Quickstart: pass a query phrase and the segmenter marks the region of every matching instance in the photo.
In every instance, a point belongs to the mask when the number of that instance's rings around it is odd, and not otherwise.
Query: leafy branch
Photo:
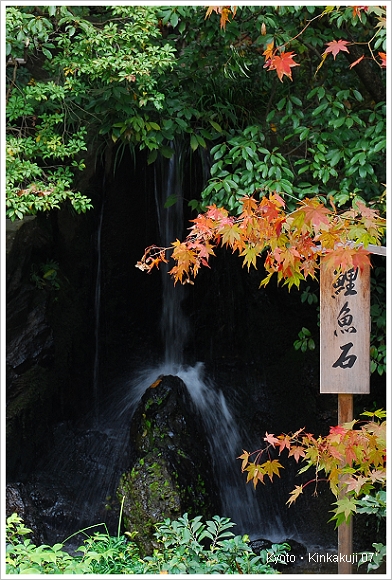
[[[386,485],[386,430],[385,411],[381,409],[372,412],[361,413],[367,420],[355,420],[349,423],[332,427],[328,435],[316,437],[301,428],[294,433],[277,435],[266,433],[264,438],[265,446],[251,453],[244,450],[238,458],[242,461],[241,470],[247,473],[247,482],[252,481],[255,489],[259,482],[263,483],[267,474],[272,482],[274,475],[280,477],[280,472],[283,467],[278,460],[270,458],[263,462],[263,455],[277,449],[279,457],[284,451],[289,457],[293,457],[298,464],[300,460],[304,465],[298,470],[298,475],[314,467],[315,477],[300,485],[295,485],[286,503],[290,506],[295,502],[309,484],[314,483],[316,492],[319,481],[326,481],[336,499],[331,520],[335,521],[336,526],[348,521],[353,513],[364,511],[362,507],[357,510],[357,506],[361,505],[360,496],[366,496],[377,487]],[[320,472],[325,474],[324,478],[319,477]]]
[[[258,201],[252,196],[241,198],[242,210],[239,216],[230,215],[228,211],[215,205],[209,206],[206,212],[198,215],[184,241],[175,240],[168,249],[152,245],[147,247],[141,260],[135,266],[143,271],[150,272],[154,266],[159,267],[161,262],[167,262],[169,252],[175,264],[169,272],[176,283],[192,283],[201,266],[209,266],[209,257],[215,255],[214,250],[217,246],[227,247],[243,258],[243,266],[257,268],[257,259],[266,251],[264,265],[267,275],[259,284],[264,287],[276,272],[278,281],[288,285],[289,291],[293,285],[299,287],[300,282],[308,277],[316,278],[319,257],[323,257],[325,265],[338,273],[352,268],[361,270],[370,262],[367,248],[368,243],[379,244],[385,229],[385,220],[377,213],[358,200],[350,210],[338,213],[334,205],[330,209],[316,198],[301,200],[294,211],[285,214],[285,202],[276,192]]]

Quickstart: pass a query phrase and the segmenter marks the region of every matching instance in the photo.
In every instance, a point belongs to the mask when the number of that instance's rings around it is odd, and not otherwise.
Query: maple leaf
[[[369,7],[367,6],[352,6],[353,14],[353,18],[354,18],[358,17],[360,21],[361,19],[361,12],[363,9],[366,13]]]
[[[346,461],[348,465],[352,465],[357,459],[356,447],[352,445],[347,445],[345,448],[345,455]]]
[[[386,63],[386,57],[387,57],[386,53],[380,52],[378,52],[378,54],[381,60],[381,66],[382,68],[386,68],[387,64]]]
[[[296,486],[298,485],[295,485],[295,489],[289,493],[291,497],[287,500],[286,504],[290,505],[289,506],[294,503],[299,496],[299,495],[303,493],[303,487],[302,485]]]
[[[236,6],[230,8],[230,6],[209,6],[206,11],[205,19],[209,17],[213,11],[220,15],[220,27],[225,30],[226,24],[229,20],[229,17],[231,13],[235,16],[236,12]]]
[[[243,450],[243,454],[236,458],[238,459],[242,459],[241,470],[243,472],[247,466],[250,454],[247,451]]]
[[[301,457],[305,457],[305,451],[303,447],[301,446],[292,446],[290,449],[288,457],[293,456],[297,463]]]
[[[356,512],[356,506],[358,502],[351,496],[346,495],[342,499],[338,499],[334,504],[338,506],[333,510],[335,514],[330,521],[335,519],[336,523],[335,528],[344,522],[348,523],[350,519],[352,514]]]
[[[330,222],[329,217],[331,215],[331,211],[327,208],[315,198],[310,199],[306,197],[301,203],[301,207],[299,211],[303,211],[305,213],[305,217],[306,223],[313,226],[314,230],[318,230],[320,225],[323,224],[329,226]]]
[[[212,219],[203,214],[199,214],[196,219],[190,220],[196,225],[191,228],[191,231],[194,230],[198,231],[200,233],[205,234],[208,236],[213,236],[213,231],[214,223]]]
[[[272,42],[268,44],[267,45],[266,50],[262,53],[266,58],[266,62],[265,64],[273,57],[274,53],[274,40],[272,40]]]
[[[356,477],[351,477],[345,482],[347,486],[346,490],[347,492],[352,491],[353,491],[358,495],[360,492],[363,485],[367,482],[368,482],[368,478],[361,476]]]
[[[360,247],[356,249],[356,250],[352,256],[352,261],[354,269],[358,269],[362,272],[365,268],[366,267],[371,265],[371,263],[369,255],[369,251],[364,248]]]
[[[210,218],[218,221],[229,216],[228,211],[224,208],[218,208],[214,203],[213,205],[207,207],[208,211],[205,214],[207,218]]]
[[[330,429],[330,434],[334,434],[345,435],[347,431],[348,430],[340,425],[336,425],[338,426],[331,426]]]
[[[258,246],[253,245],[255,244],[245,244],[245,247],[239,255],[244,256],[243,265],[243,266],[247,265],[248,273],[251,265],[252,265],[257,269],[256,261],[261,249],[263,249]]]
[[[352,63],[351,64],[349,68],[351,69],[361,62],[364,58],[365,55],[363,54],[362,56]]]
[[[337,447],[333,445],[329,445],[328,448],[328,455],[338,460],[339,462],[343,460],[344,458],[343,454],[341,453]]]
[[[369,477],[373,483],[377,481],[380,482],[384,482],[385,484],[386,478],[386,471],[384,470],[372,470],[369,475]]]
[[[278,436],[279,443],[277,445],[279,448],[279,455],[286,447],[289,451],[290,450],[291,442],[291,438],[287,435],[282,435]]]
[[[238,225],[234,225],[232,221],[231,223],[226,224],[221,228],[219,229],[219,233],[222,234],[222,244],[225,246],[229,246],[236,249],[236,242],[241,241],[241,233]]]
[[[280,469],[284,469],[284,467],[279,463],[280,462],[276,459],[272,460],[268,460],[260,466],[263,470],[264,474],[268,475],[268,476],[272,482],[273,480],[273,475],[276,474],[279,478],[280,476]]]
[[[323,264],[327,269],[332,268],[338,272],[345,272],[353,268],[359,267],[362,272],[366,266],[370,264],[369,251],[362,248],[354,248],[347,246],[340,246],[332,250],[327,250],[323,258]]]
[[[276,55],[271,57],[265,64],[268,65],[268,70],[276,70],[279,80],[283,83],[283,76],[286,75],[292,80],[292,73],[291,68],[300,65],[293,60],[293,57],[298,55],[292,52],[283,52],[280,56]]]
[[[249,196],[246,197],[242,198],[241,197],[240,201],[242,204],[242,212],[241,216],[250,216],[254,214],[258,207],[258,203],[257,202],[253,197]]]
[[[264,441],[265,441],[272,445],[272,446],[279,445],[279,439],[278,439],[272,434],[270,434],[266,432],[265,434]]]
[[[264,480],[265,472],[262,466],[258,465],[254,463],[250,463],[246,468],[245,471],[248,471],[247,482],[247,483],[252,480],[253,482],[254,488],[256,488],[257,484],[259,481],[264,484]]]
[[[324,52],[323,54],[333,53],[332,54],[334,58],[335,60],[337,55],[337,54],[342,51],[349,53],[349,51],[346,45],[350,43],[349,42],[344,40],[339,39],[341,40],[336,40],[326,43],[328,47]]]

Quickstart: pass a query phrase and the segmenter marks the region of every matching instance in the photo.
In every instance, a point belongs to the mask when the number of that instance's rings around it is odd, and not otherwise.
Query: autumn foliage
[[[289,41],[275,48],[273,42],[267,45],[266,49],[263,53],[266,59],[263,67],[270,71],[275,70],[280,81],[283,82],[283,77],[286,76],[292,81],[292,68],[301,65],[293,59],[297,56],[294,52],[286,51],[291,42],[301,36],[304,32],[313,22],[331,14],[335,8],[334,6],[327,6],[323,12],[307,22],[299,33]],[[352,6],[352,18],[361,20],[363,13],[367,13],[374,12],[378,21],[374,36],[367,44],[369,54],[365,56],[365,53],[350,65],[350,69],[357,65],[365,58],[371,59],[377,63],[380,68],[386,68],[386,54],[382,52],[378,52],[378,59],[372,50],[371,43],[386,25],[386,13],[385,8],[377,6]],[[316,73],[320,70],[328,54],[332,54],[334,59],[341,52],[351,53],[348,47],[351,44],[356,44],[343,39],[336,39],[325,44],[327,47],[321,56],[321,61],[317,69]],[[209,6],[206,11],[206,19],[214,12],[220,15],[220,28],[225,30],[227,23],[236,16],[236,6]],[[264,23],[261,33],[266,35],[266,27]]]
[[[209,266],[210,256],[215,256],[214,249],[219,246],[229,248],[243,258],[243,266],[257,268],[259,258],[265,252],[264,265],[267,275],[261,282],[261,286],[267,284],[273,275],[277,273],[277,281],[288,285],[289,290],[294,285],[299,288],[300,282],[309,276],[315,279],[319,265],[319,258],[323,257],[325,266],[340,273],[352,268],[361,269],[370,262],[367,247],[369,243],[378,244],[385,228],[385,220],[362,202],[357,201],[354,207],[339,214],[333,204],[329,208],[317,198],[301,200],[294,212],[286,213],[284,200],[276,192],[259,200],[252,196],[242,198],[242,212],[236,216],[230,215],[227,209],[211,205],[205,213],[197,215],[184,241],[174,240],[170,249],[152,245],[147,248],[142,258],[135,266],[149,273],[153,267],[169,260],[169,250],[174,264],[170,271],[175,283],[191,283],[202,266]]]
[[[285,453],[297,462],[301,461],[304,465],[297,473],[301,474],[313,467],[316,475],[304,484],[296,485],[287,502],[288,506],[294,503],[308,485],[313,483],[315,496],[320,481],[326,481],[336,499],[333,518],[337,526],[349,519],[356,510],[358,496],[367,495],[377,486],[386,484],[386,432],[385,411],[379,410],[373,413],[363,412],[369,419],[364,422],[355,420],[349,423],[332,427],[328,435],[316,437],[302,429],[290,434],[275,435],[267,433],[264,439],[265,447],[251,453],[244,451],[239,458],[242,462],[242,472],[247,472],[247,482],[252,482],[255,488],[268,477],[272,482],[275,475],[279,477],[283,467],[278,459],[272,457],[277,451],[279,456]]]

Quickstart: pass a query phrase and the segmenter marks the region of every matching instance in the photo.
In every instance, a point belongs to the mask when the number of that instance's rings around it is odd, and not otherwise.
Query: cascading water
[[[182,161],[182,151],[178,150],[167,162],[166,172],[162,171],[163,175],[158,177],[155,168],[155,197],[161,243],[164,247],[169,247],[174,240],[181,238],[184,226],[183,211],[182,176],[183,172]],[[189,323],[182,310],[182,305],[185,295],[185,289],[181,284],[175,285],[168,274],[170,263],[163,263],[161,267],[162,277],[162,305],[161,328],[164,346],[164,363],[176,365],[183,363],[183,351],[189,331]],[[176,203],[171,203],[174,199]]]
[[[174,286],[172,278],[167,274],[171,264],[163,264],[161,268],[163,290],[161,328],[164,346],[164,363],[154,369],[148,369],[133,382],[131,405],[134,406],[147,388],[161,375],[175,375],[183,380],[194,403],[200,414],[209,442],[215,476],[219,483],[222,507],[222,515],[229,517],[238,525],[238,531],[243,533],[262,534],[281,539],[284,534],[279,516],[270,512],[267,519],[262,517],[255,492],[250,486],[245,485],[244,477],[240,473],[239,464],[236,458],[241,452],[241,446],[247,437],[241,434],[222,391],[217,389],[212,380],[205,377],[204,363],[198,362],[193,367],[184,365],[183,353],[189,331],[189,323],[182,309],[182,303],[184,299],[184,287],[179,284]],[[161,241],[166,248],[177,238],[181,239],[183,234],[183,183],[182,152],[177,150],[167,163],[166,173],[158,178],[155,173],[155,196]]]

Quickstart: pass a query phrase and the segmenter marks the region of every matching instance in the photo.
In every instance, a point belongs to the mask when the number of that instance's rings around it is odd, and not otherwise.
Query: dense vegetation
[[[207,150],[212,157],[211,178],[200,199],[191,203],[200,209],[213,202],[233,210],[240,207],[239,198],[246,194],[284,193],[288,202],[310,196],[332,197],[339,207],[359,196],[382,211],[385,200],[385,10],[376,6],[356,11],[354,7],[270,6],[241,6],[220,29],[217,13],[205,19],[205,8],[188,6],[165,7],[133,6],[88,7],[68,6],[17,6],[7,8],[7,215],[12,218],[57,206],[60,200],[68,196],[76,209],[84,211],[90,204],[72,191],[72,172],[83,169],[82,151],[120,141],[117,153],[126,145],[149,150],[149,164],[159,155],[171,156],[173,139],[187,140],[190,150]],[[288,72],[271,66],[271,61],[289,55]]]
[[[287,544],[275,544],[256,555],[252,550],[247,536],[235,536],[230,530],[235,524],[228,519],[215,516],[205,523],[200,516],[190,519],[186,513],[176,521],[167,520],[157,525],[155,534],[157,547],[151,555],[142,558],[133,537],[120,535],[120,530],[116,537],[110,536],[107,531],[92,533],[92,529],[83,531],[85,538],[83,545],[78,548],[75,555],[71,555],[67,549],[67,540],[62,544],[35,546],[29,537],[31,532],[16,513],[7,518],[7,539],[6,572],[13,574],[196,574],[269,574],[275,573],[274,563],[285,563],[285,555],[290,548]]]

